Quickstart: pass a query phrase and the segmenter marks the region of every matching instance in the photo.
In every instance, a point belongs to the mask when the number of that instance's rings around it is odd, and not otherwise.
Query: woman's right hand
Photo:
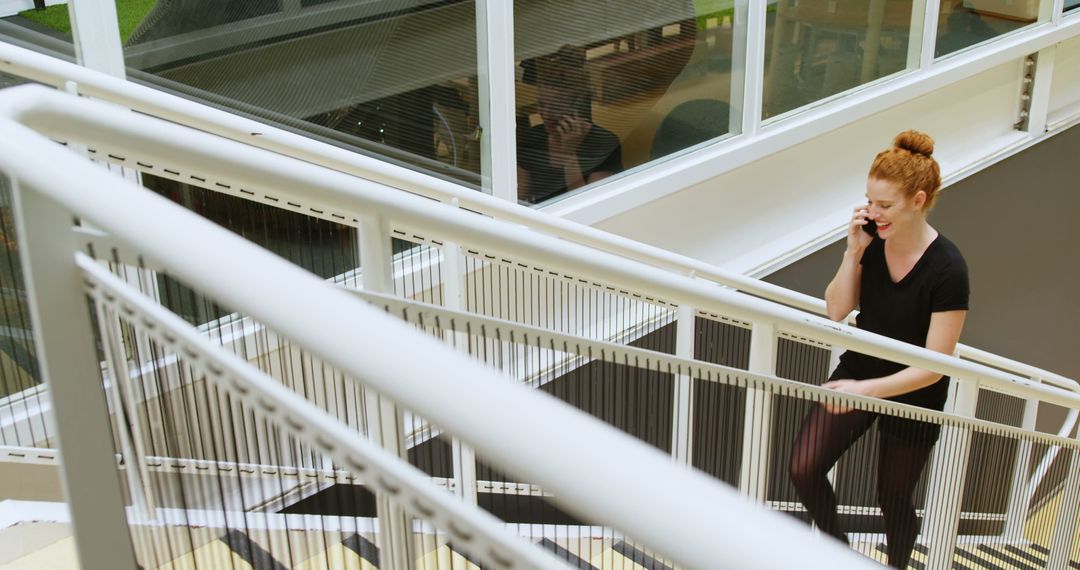
[[[866,205],[860,205],[853,210],[852,218],[849,224],[847,240],[847,247],[849,251],[862,251],[872,242],[873,237],[862,228],[868,223],[869,212]]]

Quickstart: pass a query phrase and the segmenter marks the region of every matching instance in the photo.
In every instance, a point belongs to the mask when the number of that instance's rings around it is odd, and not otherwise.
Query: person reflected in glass
[[[962,2],[956,1],[945,18],[945,25],[936,43],[935,56],[939,57],[955,52],[991,38],[999,34],[983,21],[982,16],[969,8],[965,7]]]
[[[608,130],[594,123],[592,117],[592,99],[583,48],[567,45],[552,54],[526,62],[526,81],[534,80],[537,87],[537,106],[542,122],[536,126],[522,125],[517,129],[518,189],[519,201],[537,203],[597,181],[622,170],[621,146],[618,137]]]
[[[841,321],[858,305],[858,328],[946,354],[954,353],[968,311],[969,285],[967,265],[958,248],[928,223],[927,217],[940,191],[940,169],[933,156],[934,142],[928,135],[908,130],[895,138],[893,147],[876,155],[867,180],[866,204],[855,208],[848,227],[846,249],[840,267],[825,291],[829,319]],[[939,434],[939,425],[818,402],[809,411],[794,442],[789,468],[794,489],[820,531],[847,542],[838,520],[836,495],[826,475],[842,454],[876,422],[880,431],[877,473],[877,498],[884,521],[889,566],[906,569],[920,527],[912,497]],[[944,409],[950,378],[931,371],[903,365],[848,350],[823,387],[840,392],[878,398],[938,410]]]

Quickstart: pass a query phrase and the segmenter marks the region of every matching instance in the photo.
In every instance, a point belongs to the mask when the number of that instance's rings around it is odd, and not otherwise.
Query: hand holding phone
[[[865,219],[866,223],[862,227],[863,231],[864,231],[871,236],[877,237],[877,225],[875,221],[868,218]]]

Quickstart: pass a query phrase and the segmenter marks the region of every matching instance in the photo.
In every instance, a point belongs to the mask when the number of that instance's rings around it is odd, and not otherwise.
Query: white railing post
[[[442,247],[442,261],[441,268],[444,306],[449,309],[461,311],[465,310],[463,258],[460,245],[454,242],[445,241]],[[476,459],[474,450],[461,442],[459,438],[452,437],[452,455],[456,491],[468,504],[477,505]],[[464,334],[449,330],[443,334],[449,344],[457,344],[462,352],[467,352],[467,340]]]
[[[57,429],[65,494],[70,509],[79,560],[82,568],[135,568],[136,560],[125,514],[107,401],[100,376],[94,335],[81,273],[73,262],[74,242],[71,231],[74,215],[48,198],[13,181],[12,187],[19,253],[23,267],[35,342],[42,378],[50,392],[53,423]]]
[[[771,442],[771,419],[772,395],[770,390],[748,386],[746,392],[745,413],[739,489],[743,493],[759,502],[766,502]],[[774,323],[759,323],[753,324],[749,360],[749,372],[767,376],[775,376],[777,343],[776,327]]]
[[[130,407],[133,401],[128,384],[129,380],[128,361],[125,354],[120,321],[115,311],[97,303],[96,316],[101,333],[106,366],[111,384],[109,392],[113,407],[113,414],[125,468],[127,486],[134,509],[147,520],[153,519],[155,508],[151,484],[145,461],[146,454],[143,442],[143,432],[138,413]]]
[[[692,466],[693,456],[693,440],[694,380],[689,373],[676,374],[674,386],[674,400],[672,442],[672,455],[677,462]],[[694,308],[684,305],[679,307],[676,325],[676,345],[675,356],[690,359],[694,359],[695,324],[696,314]]]
[[[388,222],[383,216],[361,216],[358,232],[364,290],[394,295],[392,257],[392,241]],[[378,542],[380,555],[380,565],[390,568],[410,567],[414,561],[410,519],[400,505],[392,504],[387,496],[379,495],[377,504],[379,524]],[[367,427],[370,438],[385,449],[404,459],[408,459],[403,432],[404,421],[401,412],[391,400],[364,387],[362,394],[367,420]]]
[[[1018,444],[1006,511],[1005,525],[1001,536],[1010,541],[1018,541],[1023,539],[1023,534],[1031,499],[1031,491],[1028,474],[1033,448],[1033,442],[1029,440],[1020,440]],[[1027,399],[1024,404],[1023,415],[1020,427],[1026,431],[1035,431],[1039,402],[1034,399]]]
[[[922,525],[922,536],[929,548],[927,568],[948,568],[952,566],[956,544],[967,470],[969,464],[972,436],[971,428],[943,425],[941,435],[932,455],[924,519]],[[954,378],[949,400],[945,408],[946,412],[965,417],[974,417],[978,398],[979,381]]]
[[[1070,452],[1067,475],[1061,493],[1061,501],[1052,534],[1046,570],[1064,570],[1069,567],[1071,554],[1074,548],[1074,539],[1077,534],[1078,517],[1080,517],[1080,450],[1074,449]]]

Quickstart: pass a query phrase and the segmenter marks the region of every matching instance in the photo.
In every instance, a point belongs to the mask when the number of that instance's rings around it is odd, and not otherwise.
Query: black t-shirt
[[[522,188],[520,199],[533,203],[539,202],[566,192],[567,188],[565,173],[561,167],[553,166],[550,162],[547,132],[542,124],[528,128],[518,129],[517,142],[518,166],[528,172],[528,188]],[[594,123],[578,147],[577,155],[582,177],[585,181],[592,172],[620,172],[623,168],[621,160],[621,146],[617,136]]]
[[[865,250],[861,261],[862,269],[860,288],[860,312],[857,318],[858,328],[899,340],[921,347],[925,346],[932,313],[968,309],[969,293],[968,268],[958,248],[940,233],[906,276],[898,282],[893,282],[886,264],[883,239],[875,238]],[[841,364],[856,379],[876,378],[898,372],[907,366],[848,350],[841,357]],[[893,397],[889,400],[941,410],[947,397],[949,378],[944,376],[940,381],[916,391]]]

